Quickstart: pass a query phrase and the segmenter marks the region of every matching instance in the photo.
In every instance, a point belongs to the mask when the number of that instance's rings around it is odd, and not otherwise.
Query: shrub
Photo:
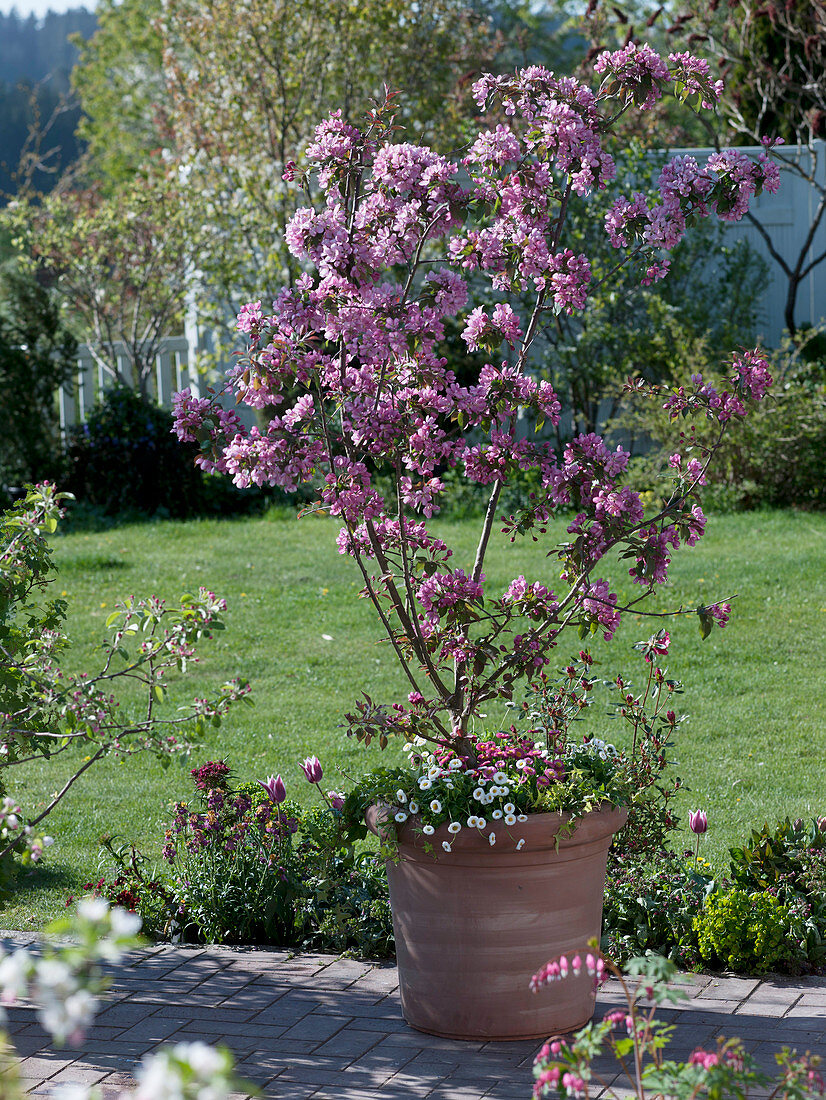
[[[707,474],[708,484],[702,488],[703,507],[725,510],[787,506],[820,510],[826,507],[826,366],[819,356],[820,346],[816,335],[796,348],[787,346],[773,354],[772,372],[777,379],[768,402],[747,419],[735,419]],[[633,459],[628,472],[637,485],[641,478],[656,496],[661,495],[662,475],[673,447],[659,423],[658,410],[653,406],[633,409],[619,421],[626,431],[649,439],[653,447],[647,455]],[[684,430],[688,445],[698,451],[712,443],[712,435],[700,421],[687,423]],[[723,379],[716,369],[709,349],[695,357],[696,370],[704,380],[719,388]]]
[[[16,487],[48,477],[55,478],[60,472],[62,460],[55,392],[72,370],[77,343],[63,328],[58,306],[50,294],[30,276],[7,267],[0,271],[0,417],[4,426],[0,439],[0,487]]]
[[[194,511],[193,505],[200,491],[201,479],[193,464],[193,455],[177,445],[170,433],[170,416],[158,406],[126,388],[119,387],[108,391],[73,437],[69,449],[69,489],[82,502],[98,506],[110,514],[130,510],[153,514],[162,509],[169,515],[186,516]]]
[[[759,830],[753,830],[748,842],[730,849],[732,878],[737,885],[750,890],[779,889],[785,892],[806,892],[814,888],[826,893],[826,875],[823,870],[826,859],[826,817],[806,823],[800,818],[793,822],[788,818],[772,827],[766,824]]]
[[[115,874],[110,882],[104,877],[88,888],[142,915],[145,931],[156,936],[197,942],[258,943],[378,956],[392,953],[393,937],[384,865],[369,852],[358,853],[351,844],[340,806],[342,799],[332,791],[321,808],[306,808],[285,799],[283,783],[276,794],[259,782],[232,786],[228,767],[221,761],[210,761],[191,772],[197,792],[193,801],[175,803],[175,819],[167,831],[164,853],[173,875],[146,871],[146,860],[129,845],[104,844],[105,851],[114,862]]]
[[[634,956],[651,950],[687,969],[696,969],[699,959],[694,924],[712,880],[684,857],[664,850],[655,862],[640,863],[632,859],[611,858],[605,887],[603,913],[603,950],[620,964]]]
[[[68,450],[69,488],[82,506],[99,509],[108,515],[131,512],[180,518],[203,514],[251,513],[262,510],[276,494],[266,490],[240,491],[226,479],[207,475],[193,464],[197,448],[180,445],[171,433],[171,413],[126,387],[115,387],[107,392],[91,413],[86,423],[75,431]]]
[[[702,911],[694,920],[693,927],[696,933],[700,956],[707,962],[736,971],[757,974],[776,969],[782,965],[796,967],[803,960],[799,942],[799,930],[794,928],[795,918],[790,908],[782,904],[777,897],[767,891],[752,893],[738,887],[725,891],[715,892],[706,897]]]

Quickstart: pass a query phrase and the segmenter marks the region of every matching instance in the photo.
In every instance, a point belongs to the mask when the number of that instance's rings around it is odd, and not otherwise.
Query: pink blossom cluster
[[[751,199],[763,191],[774,192],[779,188],[779,169],[763,153],[756,163],[738,150],[726,150],[711,155],[703,167],[693,156],[676,156],[663,167],[657,186],[657,196],[651,204],[641,192],[634,192],[630,198],[621,195],[612,205],[605,217],[605,229],[614,248],[626,248],[636,242],[646,249],[672,250],[683,239],[689,219],[707,217],[713,213],[722,220],[731,222],[740,221],[748,210]],[[663,259],[647,268],[645,282],[662,277],[668,269]]]
[[[671,75],[678,83],[683,85],[689,95],[695,94],[701,96],[701,106],[705,109],[712,109],[721,97],[724,85],[722,80],[712,80],[708,62],[704,59],[695,57],[686,52],[670,54],[668,59],[671,67]]]
[[[595,985],[601,983],[607,975],[607,971],[605,963],[601,956],[588,952],[583,959],[579,954],[575,954],[570,961],[564,954],[546,963],[530,980],[530,987],[532,991],[536,991],[544,986],[553,982],[563,980],[570,975],[577,977],[584,971],[595,979]]]
[[[508,303],[497,303],[490,317],[482,306],[472,310],[468,317],[462,337],[466,342],[470,351],[477,350],[482,346],[493,349],[504,339],[512,348],[523,334],[518,317]]]
[[[636,105],[644,110],[651,109],[662,96],[662,86],[670,77],[669,67],[658,54],[646,44],[639,46],[632,42],[620,50],[612,52],[606,51],[599,55],[594,65],[595,72],[610,76],[620,87],[631,95]]]
[[[478,581],[466,575],[462,569],[457,569],[451,573],[434,573],[425,579],[419,586],[417,597],[429,620],[436,624],[445,613],[453,614],[467,605],[483,600],[483,574]]]
[[[673,419],[689,413],[701,412],[709,419],[724,423],[734,416],[743,417],[747,412],[746,401],[761,401],[772,383],[768,362],[758,348],[744,353],[735,353],[732,357],[732,372],[728,380],[731,389],[720,392],[712,385],[703,381],[702,374],[691,375],[691,388],[679,386],[665,401],[663,407]]]

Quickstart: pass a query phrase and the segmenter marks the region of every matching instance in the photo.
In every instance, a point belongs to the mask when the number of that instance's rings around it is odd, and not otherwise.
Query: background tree
[[[40,20],[31,15],[24,18],[15,11],[0,14],[0,204],[16,192],[21,181],[18,168],[22,159],[24,180],[41,191],[50,189],[58,177],[79,155],[83,143],[75,133],[81,114],[76,102],[69,97],[69,74],[78,57],[77,49],[67,40],[73,31],[90,35],[95,28],[95,15],[83,7],[60,13],[50,12]]]
[[[805,234],[793,254],[784,253],[757,213],[747,214],[786,281],[784,318],[787,331],[794,337],[798,329],[798,300],[801,284],[826,258],[826,241],[823,234],[826,215],[826,178],[823,171],[824,147],[817,140],[826,136],[826,0],[727,0],[667,0],[660,6],[628,0],[591,0],[584,26],[594,51],[618,41],[666,41],[662,52],[691,50],[703,54],[718,66],[728,91],[715,115],[704,115],[702,130],[672,130],[669,144],[714,146],[758,144],[779,137],[788,144],[774,151],[783,170],[805,181],[814,198]]]
[[[0,271],[0,461],[0,485],[9,487],[56,476],[59,466],[60,443],[54,391],[68,378],[74,364],[77,343],[63,326],[59,303],[49,291],[13,264],[7,263]]]
[[[96,9],[97,22],[94,34],[86,37],[75,36],[74,41],[79,52],[78,60],[72,72],[72,86],[84,109],[77,133],[87,143],[90,156],[89,165],[100,180],[114,184],[126,181],[145,164],[148,157],[161,146],[161,121],[166,100],[166,89],[162,63],[163,44],[157,22],[161,13],[161,0],[100,0]]]
[[[188,222],[175,175],[159,162],[153,163],[140,175],[108,196],[98,184],[51,193],[38,203],[29,198],[16,203],[6,212],[4,220],[14,234],[21,261],[50,279],[66,306],[68,319],[78,337],[86,343],[95,363],[111,382],[136,388],[142,396],[148,396],[162,338],[181,329],[184,301],[190,287],[203,235]]]

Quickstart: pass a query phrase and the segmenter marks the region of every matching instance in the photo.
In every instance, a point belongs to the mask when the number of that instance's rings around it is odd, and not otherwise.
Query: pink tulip
[[[692,832],[696,834],[701,834],[706,832],[708,827],[707,816],[703,810],[689,811],[689,826]]]
[[[286,796],[286,787],[282,778],[279,774],[278,776],[269,776],[266,781],[257,781],[267,792],[272,802],[279,804],[285,800]]]
[[[308,781],[313,784],[318,784],[323,777],[323,772],[321,764],[317,757],[314,755],[307,758],[301,763],[301,767]]]

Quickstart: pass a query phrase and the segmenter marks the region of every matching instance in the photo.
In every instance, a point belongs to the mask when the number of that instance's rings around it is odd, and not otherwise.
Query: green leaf
[[[702,606],[697,608],[697,612],[699,619],[699,629],[702,639],[705,640],[710,634],[712,630],[714,621],[712,616],[708,608]]]
[[[158,684],[153,684],[153,693],[156,700],[161,704],[164,700],[164,692],[162,687]]]
[[[111,627],[113,623],[120,617],[121,611],[113,611],[107,618],[105,624],[106,628]]]

